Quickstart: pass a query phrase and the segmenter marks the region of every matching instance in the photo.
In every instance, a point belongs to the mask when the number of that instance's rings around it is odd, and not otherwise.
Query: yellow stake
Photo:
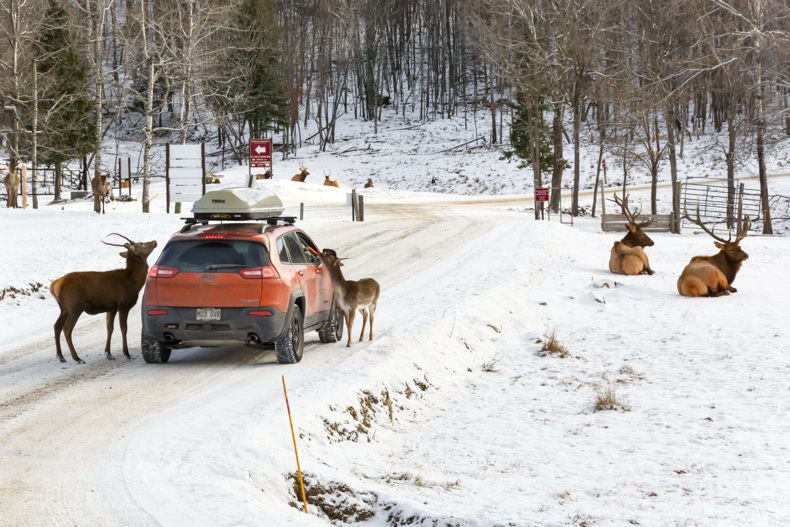
[[[288,401],[286,386],[284,376],[283,374],[282,380],[285,398],[293,440],[297,466],[298,471],[301,490],[304,506],[305,513],[308,513],[307,504],[303,480],[299,462],[297,447],[295,437],[291,415],[290,408]]]

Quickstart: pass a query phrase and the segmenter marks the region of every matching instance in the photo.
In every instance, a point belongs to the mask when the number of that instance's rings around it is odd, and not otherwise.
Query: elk
[[[339,187],[339,186],[338,182],[330,179],[330,172],[326,171],[324,171],[325,179],[323,183],[324,186],[328,186]]]
[[[697,219],[691,219],[686,210],[683,217],[700,227],[715,240],[714,245],[720,250],[717,254],[710,256],[697,256],[693,257],[682,272],[677,282],[678,293],[688,297],[719,296],[737,292],[732,283],[742,264],[748,258],[748,254],[741,249],[739,245],[740,241],[745,238],[751,226],[751,219],[747,215],[743,228],[733,241],[731,230],[726,240],[714,234],[715,226],[709,231],[700,219],[699,208],[699,203],[697,209]]]
[[[639,223],[635,221],[641,212],[631,213],[628,204],[628,194],[621,200],[615,193],[614,202],[620,206],[627,221],[626,227],[628,232],[622,240],[615,241],[610,252],[609,268],[612,273],[630,275],[646,274],[651,275],[655,272],[650,268],[648,258],[643,248],[655,245],[652,240],[642,229],[652,223],[652,219]]]
[[[368,178],[366,183],[364,184],[364,188],[373,188],[374,185],[372,179],[370,178]]]
[[[10,169],[4,180],[4,184],[6,188],[7,198],[7,208],[18,208],[18,190],[20,182],[17,169],[18,165],[13,164]]]
[[[107,195],[111,190],[111,186],[107,175],[96,175],[91,181],[91,187],[93,192],[94,210],[97,213],[105,213],[104,201]]]
[[[347,347],[351,347],[351,332],[357,308],[363,317],[363,323],[359,341],[363,341],[366,323],[369,315],[370,324],[369,333],[369,340],[372,340],[374,315],[380,291],[380,287],[377,281],[371,278],[366,278],[356,281],[346,280],[340,269],[343,265],[342,260],[345,258],[338,258],[336,252],[331,249],[325,249],[317,255],[328,270],[334,288],[335,300],[338,306],[344,315],[348,334]]]
[[[120,254],[126,261],[126,268],[100,272],[95,271],[71,272],[53,281],[49,289],[60,307],[60,314],[54,325],[57,356],[61,362],[66,362],[61,349],[60,334],[63,330],[73,361],[85,363],[77,354],[72,339],[72,332],[80,315],[84,312],[90,314],[106,313],[107,336],[105,354],[107,359],[113,359],[110,349],[111,338],[115,316],[119,313],[119,323],[123,339],[123,352],[126,358],[130,358],[127,341],[127,319],[130,309],[136,304],[139,292],[146,279],[148,267],[147,258],[157,245],[157,241],[135,242],[119,233],[110,233],[127,240],[127,243],[119,244],[102,241],[107,245],[126,248]]]
[[[293,181],[304,182],[307,176],[310,174],[303,163],[300,163],[299,167],[300,171],[300,173],[295,175],[290,179]]]

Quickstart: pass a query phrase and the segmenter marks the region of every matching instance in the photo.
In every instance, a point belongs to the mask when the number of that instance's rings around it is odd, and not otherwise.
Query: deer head
[[[624,216],[628,222],[626,226],[628,232],[621,242],[632,247],[637,246],[646,247],[653,246],[654,242],[642,229],[653,223],[653,218],[642,222],[637,222],[637,218],[641,214],[641,210],[638,210],[634,213],[631,212],[628,204],[628,199],[629,195],[626,195],[624,199],[620,199],[615,193],[613,201],[620,206]]]
[[[709,230],[700,219],[699,201],[697,204],[696,219],[691,218],[685,208],[683,218],[697,225],[705,232],[714,239],[714,244],[727,259],[739,267],[742,262],[748,259],[748,254],[740,248],[739,242],[746,237],[751,226],[751,220],[748,215],[746,216],[740,233],[736,235],[735,241],[732,237],[731,229],[727,239],[715,235],[715,225]]]

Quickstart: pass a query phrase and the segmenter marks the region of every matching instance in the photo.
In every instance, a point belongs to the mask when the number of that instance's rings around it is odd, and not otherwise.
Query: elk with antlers
[[[324,249],[318,256],[329,271],[334,290],[335,300],[339,308],[344,314],[348,334],[347,347],[351,346],[351,331],[355,316],[355,310],[359,310],[363,318],[363,323],[359,341],[364,340],[365,328],[368,317],[370,321],[369,340],[372,340],[374,315],[380,291],[380,287],[377,281],[371,278],[366,278],[356,281],[346,280],[340,269],[343,258],[338,258],[336,252],[331,249]]]
[[[609,269],[612,273],[629,275],[648,274],[655,274],[650,267],[648,258],[643,248],[655,245],[651,238],[642,229],[652,223],[652,219],[638,223],[636,219],[641,214],[639,210],[632,214],[628,205],[628,194],[621,200],[615,193],[614,202],[620,206],[627,221],[627,234],[621,241],[615,241],[610,253]]]
[[[105,213],[105,198],[111,190],[111,184],[108,180],[108,175],[96,175],[91,181],[91,186],[93,194],[94,204],[94,211],[97,213]]]
[[[119,323],[123,339],[123,354],[130,359],[127,341],[127,318],[130,309],[136,304],[139,292],[145,282],[148,268],[147,258],[157,245],[157,241],[135,242],[118,233],[110,233],[128,240],[127,244],[119,244],[102,241],[107,245],[126,248],[120,254],[126,261],[126,268],[100,272],[90,271],[69,273],[53,281],[49,289],[60,306],[60,314],[54,326],[57,356],[61,362],[65,362],[61,349],[60,334],[63,330],[72,358],[79,363],[85,363],[76,353],[72,339],[72,332],[80,315],[84,312],[91,314],[106,313],[107,335],[105,354],[108,359],[112,359],[110,346],[115,316],[119,313]]]
[[[337,181],[333,180],[330,179],[330,175],[331,175],[329,171],[324,171],[325,179],[323,183],[324,186],[328,186],[339,187],[339,185]]]
[[[307,176],[310,174],[303,163],[300,163],[299,167],[300,171],[301,172],[295,175],[291,178],[292,181],[303,182],[305,181]]]
[[[731,232],[726,240],[714,234],[715,226],[709,230],[700,219],[699,203],[697,209],[697,219],[692,219],[685,210],[683,218],[699,226],[715,240],[714,244],[720,251],[712,256],[694,256],[684,269],[677,281],[677,289],[681,295],[691,297],[727,295],[738,291],[731,285],[744,260],[748,259],[748,255],[739,246],[740,241],[745,238],[751,226],[751,220],[747,215],[742,229],[733,241]]]

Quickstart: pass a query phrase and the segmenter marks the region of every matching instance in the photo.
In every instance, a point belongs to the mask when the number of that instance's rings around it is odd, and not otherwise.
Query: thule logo
[[[225,200],[223,199],[211,199],[212,203],[225,203]]]

